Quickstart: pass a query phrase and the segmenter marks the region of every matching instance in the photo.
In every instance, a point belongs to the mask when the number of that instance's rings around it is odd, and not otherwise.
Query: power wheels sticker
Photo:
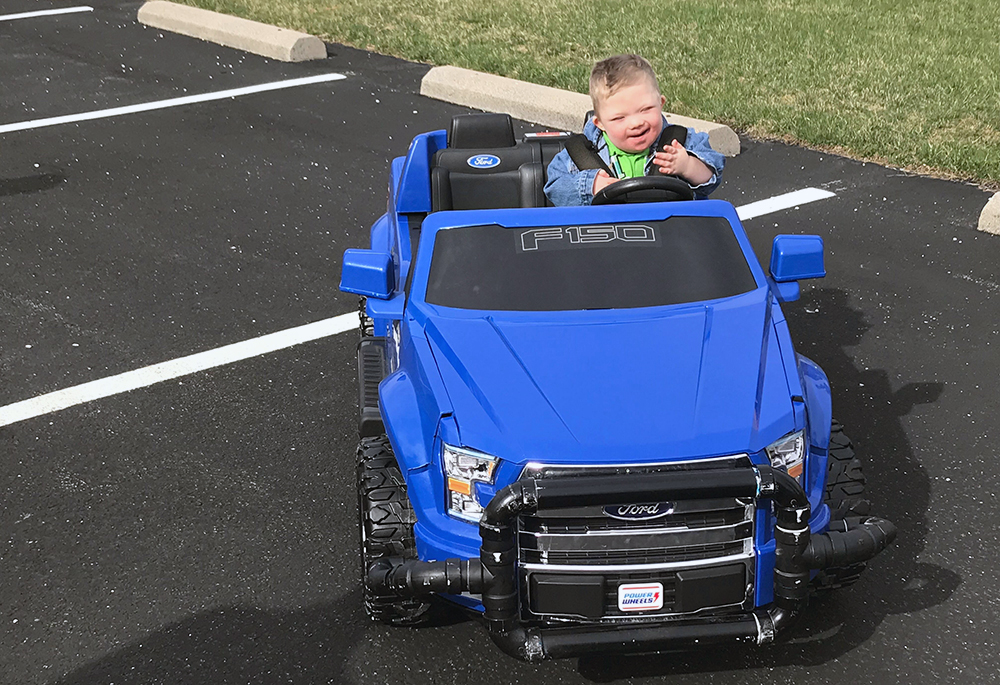
[[[661,583],[648,583],[644,584],[623,584],[618,587],[618,608],[622,611],[635,611],[658,610],[663,608],[663,587]]]

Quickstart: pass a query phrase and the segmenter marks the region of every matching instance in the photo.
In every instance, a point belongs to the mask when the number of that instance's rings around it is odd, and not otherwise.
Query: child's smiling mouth
[[[626,140],[628,140],[632,147],[644,148],[648,146],[644,143],[649,136],[651,129],[647,126],[638,132],[626,133]]]

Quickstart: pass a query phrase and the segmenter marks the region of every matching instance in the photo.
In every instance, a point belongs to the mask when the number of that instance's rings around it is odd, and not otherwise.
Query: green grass
[[[727,123],[750,136],[780,138],[914,170],[971,179],[992,187],[1000,183],[1000,0],[693,0],[569,0],[475,2],[456,0],[182,0],[188,4],[304,31],[329,40],[432,64],[450,64],[585,93],[592,62],[611,54],[637,51],[656,67],[670,112]]]

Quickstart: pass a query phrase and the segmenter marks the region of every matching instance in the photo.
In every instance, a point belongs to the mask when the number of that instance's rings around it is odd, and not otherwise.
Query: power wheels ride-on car
[[[364,297],[359,363],[361,440],[357,462],[366,609],[377,620],[400,624],[420,623],[434,593],[480,613],[492,638],[504,652],[529,661],[587,653],[653,651],[726,641],[770,642],[803,612],[811,589],[847,585],[896,535],[892,523],[864,515],[863,477],[849,441],[831,417],[831,389],[821,368],[795,352],[780,305],[799,297],[799,280],[824,276],[822,240],[818,236],[778,235],[767,271],[758,262],[733,206],[720,200],[682,201],[661,179],[637,183],[604,206],[548,208],[542,191],[546,164],[565,142],[565,136],[530,135],[517,143],[507,115],[467,115],[455,118],[451,130],[421,134],[391,166],[388,212],[372,226],[370,248],[345,252],[341,289]]]

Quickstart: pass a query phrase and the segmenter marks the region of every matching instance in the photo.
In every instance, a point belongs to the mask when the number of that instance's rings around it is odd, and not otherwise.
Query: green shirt
[[[640,177],[645,175],[645,169],[648,158],[648,150],[632,153],[622,151],[609,140],[607,134],[603,133],[604,139],[608,147],[613,170],[618,178],[627,178]]]

